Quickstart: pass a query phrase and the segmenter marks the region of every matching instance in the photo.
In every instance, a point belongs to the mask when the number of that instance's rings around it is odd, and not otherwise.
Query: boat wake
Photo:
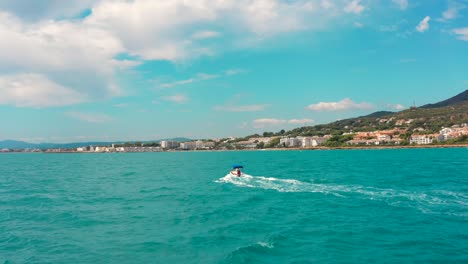
[[[217,182],[233,184],[240,187],[275,190],[279,192],[300,192],[321,193],[338,197],[347,198],[358,198],[378,201],[382,201],[392,206],[401,207],[414,207],[425,213],[441,213],[451,215],[466,217],[468,216],[468,196],[462,193],[443,191],[432,191],[427,193],[370,187],[354,185],[320,184],[312,183],[291,179],[280,179],[272,177],[254,176],[245,174],[241,177],[237,177],[229,174],[215,181]]]

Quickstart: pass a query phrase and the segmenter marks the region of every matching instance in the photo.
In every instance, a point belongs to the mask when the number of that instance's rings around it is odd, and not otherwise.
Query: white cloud
[[[105,123],[109,122],[113,120],[110,116],[100,113],[82,112],[74,111],[70,111],[65,113],[68,116],[81,121],[92,123]]]
[[[226,73],[224,74],[228,76],[235,75],[247,72],[246,70],[242,69],[231,69],[227,70],[223,73]]]
[[[371,109],[374,107],[372,104],[364,102],[360,103],[356,103],[351,100],[352,99],[346,98],[338,102],[320,102],[316,104],[312,104],[306,107],[306,109],[313,111],[335,111],[356,110],[364,110]]]
[[[210,80],[219,78],[225,76],[230,76],[240,74],[246,72],[245,70],[239,69],[229,69],[220,74],[199,73],[192,77],[188,79],[180,80],[172,82],[164,83],[157,85],[161,88],[172,88],[178,86],[185,85],[197,82]]]
[[[259,104],[257,105],[233,105],[219,106],[215,106],[214,109],[218,111],[237,112],[254,112],[263,111],[270,105],[266,104]]]
[[[83,95],[67,87],[62,86],[48,79],[45,76],[37,74],[18,74],[16,75],[0,75],[0,104],[6,104],[21,107],[35,107],[35,108],[63,106],[77,104],[86,101],[86,97]]]
[[[213,31],[197,31],[199,32],[195,32],[192,36],[193,39],[197,40],[202,39],[206,39],[218,37],[221,35],[219,32]]]
[[[295,125],[303,125],[313,123],[314,121],[310,119],[290,119],[290,120],[271,118],[263,118],[259,119],[254,119],[253,124],[254,128],[260,128],[274,126],[284,125],[288,124]]]
[[[394,32],[398,30],[399,28],[399,26],[395,24],[396,25],[383,25],[379,26],[379,31],[384,32]]]
[[[204,81],[218,78],[221,76],[216,74],[198,73],[198,74],[188,79],[175,81],[173,82],[167,83],[163,83],[159,85],[159,87],[164,88],[172,88],[178,86],[190,84],[196,82]]]
[[[448,20],[456,18],[458,14],[458,10],[454,8],[449,8],[445,11],[444,11],[442,15],[443,19]]]
[[[182,94],[176,94],[174,95],[161,97],[161,99],[165,100],[166,101],[174,102],[175,103],[182,104],[186,103],[189,99],[186,95]]]
[[[447,11],[446,9],[442,14],[442,18],[439,20],[443,22],[457,18],[459,15],[459,11],[460,11],[467,7],[466,6],[460,2],[450,1],[449,4]]]
[[[401,8],[399,9],[406,10],[408,7],[408,0],[391,0]]]
[[[387,104],[387,108],[391,109],[392,110],[398,110],[398,111],[406,109],[406,107],[401,104]]]
[[[358,28],[362,28],[364,25],[362,23],[358,22],[355,22],[353,23],[354,27]]]
[[[311,119],[304,118],[306,119],[294,119],[288,120],[288,123],[291,124],[299,124],[303,125],[312,123],[315,122]]]
[[[418,25],[416,28],[417,31],[422,33],[423,32],[427,31],[428,30],[430,26],[429,25],[430,17],[428,16],[426,16]]]
[[[308,22],[313,14],[318,19],[324,17],[311,1],[295,1],[289,2],[277,0],[236,0],[214,1],[203,0],[195,1],[168,0],[164,1],[143,0],[127,1],[118,1],[102,0],[93,6],[93,13],[86,20],[86,24],[101,28],[109,32],[119,40],[128,53],[146,60],[163,60],[178,61],[215,53],[220,46],[213,45],[205,46],[196,41],[222,36],[234,36],[243,40],[251,38],[256,39],[274,36],[281,33],[302,30],[316,25]],[[193,30],[212,25],[224,28],[225,32],[205,31]]]
[[[456,34],[458,39],[466,41],[468,41],[468,27],[463,28],[453,29],[452,32]]]
[[[169,83],[164,83],[159,86],[162,88],[170,88],[178,86],[183,85],[189,84],[194,82],[195,80],[194,78],[190,78],[190,79],[181,80]]]
[[[0,71],[18,75],[25,74],[32,74],[44,76],[48,79],[53,79],[57,84],[74,90],[78,93],[84,93],[94,97],[104,97],[121,95],[122,91],[114,80],[115,70],[131,67],[128,61],[120,62],[113,57],[123,50],[119,41],[107,32],[97,28],[91,27],[75,21],[42,21],[35,23],[26,23],[13,15],[0,11],[0,39],[9,41],[0,41]]]
[[[361,0],[352,0],[345,6],[344,10],[346,13],[350,13],[359,14],[365,10],[365,8],[361,3],[360,4]]]
[[[321,7],[325,9],[330,9],[334,7],[335,6],[334,3],[329,0],[322,0],[321,3]]]
[[[157,1],[151,0],[129,0],[125,1],[103,0],[71,0],[67,1],[45,0],[38,1],[18,0],[0,0],[0,71],[12,74],[33,74],[40,75],[80,94],[87,94],[90,100],[126,95],[125,87],[120,87],[116,76],[145,61],[158,60],[165,60],[177,63],[203,56],[210,56],[231,48],[248,48],[276,37],[284,33],[320,30],[332,25],[343,17],[344,13],[360,14],[365,8],[359,0],[301,0],[293,1],[271,0],[198,0],[194,1],[174,0]],[[188,79],[165,85],[169,87],[191,83],[194,79]],[[85,16],[79,16],[84,10],[92,10]],[[126,57],[133,59],[115,59]],[[208,78],[199,76],[200,80]]]

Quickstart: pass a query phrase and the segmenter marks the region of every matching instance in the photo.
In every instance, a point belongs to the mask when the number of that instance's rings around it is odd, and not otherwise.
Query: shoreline
[[[165,152],[217,152],[240,151],[295,151],[302,150],[307,151],[330,150],[371,150],[394,149],[423,149],[446,148],[468,148],[468,144],[450,144],[448,145],[419,145],[397,146],[351,146],[329,147],[322,146],[305,148],[293,147],[295,148],[278,148],[256,149],[234,149],[230,150],[226,149],[196,150],[180,150],[158,151],[152,153]],[[147,152],[81,152],[73,151],[51,152],[36,152],[14,151],[8,152],[0,152],[0,153],[31,153],[54,154],[90,154],[95,153],[99,154],[120,153],[149,153]]]

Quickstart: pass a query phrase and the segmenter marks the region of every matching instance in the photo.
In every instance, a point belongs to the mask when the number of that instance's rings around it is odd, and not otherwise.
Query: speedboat
[[[243,173],[239,170],[243,168],[243,166],[241,165],[233,165],[231,171],[230,170],[230,175],[239,177],[243,175]]]

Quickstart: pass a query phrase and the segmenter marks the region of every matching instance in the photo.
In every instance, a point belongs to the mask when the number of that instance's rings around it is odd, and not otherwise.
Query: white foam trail
[[[303,192],[322,193],[339,197],[348,198],[354,195],[359,195],[359,198],[363,198],[372,200],[383,201],[392,206],[401,207],[414,207],[425,213],[431,213],[444,212],[444,214],[456,215],[464,217],[468,214],[468,198],[465,194],[446,191],[435,191],[428,193],[412,192],[408,191],[351,185],[319,184],[304,182],[292,179],[280,179],[272,177],[252,176],[244,173],[242,177],[237,177],[229,174],[215,181],[221,183],[228,183],[243,187],[275,190],[281,192]]]
[[[271,243],[263,242],[259,241],[261,242],[257,242],[258,245],[262,247],[271,249],[274,248],[273,244]]]

